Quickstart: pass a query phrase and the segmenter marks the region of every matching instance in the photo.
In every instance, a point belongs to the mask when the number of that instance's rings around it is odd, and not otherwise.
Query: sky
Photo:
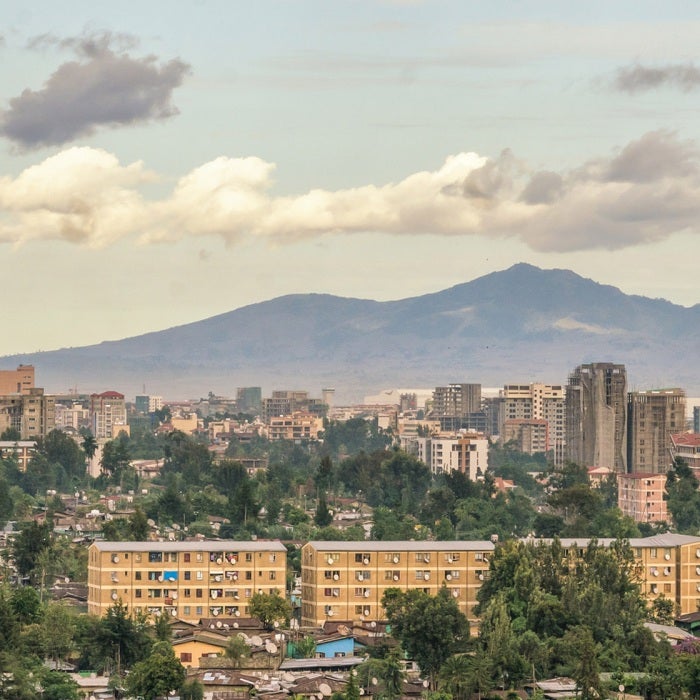
[[[259,0],[37,1],[0,7],[0,249],[4,294],[0,355],[85,345],[179,325],[285,294],[315,292],[388,301],[437,291],[525,261],[543,268],[564,268],[631,293],[664,298],[687,307],[700,302],[700,278],[696,272],[700,251],[700,6],[686,2],[520,0]]]

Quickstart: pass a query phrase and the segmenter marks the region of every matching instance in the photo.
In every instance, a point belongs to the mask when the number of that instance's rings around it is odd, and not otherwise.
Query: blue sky
[[[7,304],[0,354],[82,345],[177,325],[286,293],[319,292],[378,299],[400,298],[438,290],[523,261],[547,268],[562,267],[636,293],[689,305],[700,302],[696,268],[700,206],[700,67],[697,46],[700,12],[692,3],[596,2],[335,1],[149,2],[37,2],[0,11],[0,239]]]

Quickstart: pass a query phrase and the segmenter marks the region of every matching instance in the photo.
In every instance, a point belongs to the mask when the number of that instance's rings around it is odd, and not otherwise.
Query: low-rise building
[[[323,430],[323,418],[309,413],[297,412],[292,414],[275,417],[270,417],[268,425],[268,437],[271,441],[284,440],[313,440],[318,439],[319,435]]]
[[[133,612],[157,615],[162,613],[188,621],[197,621],[203,617],[231,617],[248,616],[250,597],[259,592],[269,594],[275,591],[284,594],[286,577],[286,549],[280,541],[253,541],[243,542],[222,540],[197,542],[96,542],[90,546],[88,557],[88,613],[103,616],[109,607],[120,600]]]
[[[637,522],[668,522],[667,504],[664,498],[666,483],[666,475],[655,473],[634,473],[632,474],[617,474],[618,494],[618,506],[624,515],[629,516]]]
[[[474,621],[476,594],[488,572],[489,564],[488,560],[495,546],[491,541],[472,542],[466,541],[434,542],[418,541],[359,542],[312,541],[302,546],[302,626],[320,626],[332,619],[352,621],[380,621],[385,619],[385,613],[381,603],[382,597],[387,588],[419,589],[435,595],[444,584],[455,599],[461,611]]]

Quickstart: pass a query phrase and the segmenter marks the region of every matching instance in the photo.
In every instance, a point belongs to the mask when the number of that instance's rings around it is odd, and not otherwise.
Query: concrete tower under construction
[[[586,467],[606,467],[620,473],[626,473],[627,442],[626,423],[627,403],[626,374],[625,365],[609,363],[592,363],[578,366],[569,376],[566,394],[566,455],[569,460]]]

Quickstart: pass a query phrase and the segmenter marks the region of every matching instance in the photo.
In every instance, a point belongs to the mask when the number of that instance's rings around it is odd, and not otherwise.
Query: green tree
[[[461,650],[469,636],[469,626],[468,621],[447,589],[443,587],[434,597],[418,589],[403,591],[393,588],[386,590],[381,600],[394,637],[399,640],[409,657],[417,662],[422,672],[429,676],[433,688],[438,673],[443,663],[454,653]]]
[[[65,605],[60,603],[49,603],[44,612],[41,624],[41,633],[45,654],[56,663],[65,660],[73,648],[73,640],[75,629],[74,617]]]
[[[280,596],[278,592],[275,591],[269,594],[261,593],[256,593],[250,598],[249,612],[252,617],[259,619],[262,624],[268,629],[272,629],[276,623],[283,624],[288,624],[291,614],[291,606],[289,602]]]
[[[308,635],[301,638],[295,644],[296,654],[301,658],[313,658],[316,650],[316,641],[312,636]]]
[[[39,568],[41,555],[51,548],[52,544],[50,530],[47,524],[32,522],[22,528],[19,534],[13,540],[11,549],[17,570],[20,575],[29,577],[30,584],[35,586],[39,583],[41,575]]]
[[[64,672],[47,670],[41,675],[41,686],[43,690],[40,696],[42,700],[77,700],[81,697],[79,685],[69,675]]]
[[[319,496],[314,521],[318,527],[326,527],[332,523],[333,517],[327,505],[325,493],[322,492]]]
[[[201,682],[196,679],[192,679],[185,682],[180,690],[181,700],[203,700],[204,694],[204,688]]]
[[[144,660],[135,664],[127,678],[127,688],[131,694],[141,696],[146,700],[152,700],[160,696],[167,696],[172,691],[178,690],[184,683],[186,676],[185,670],[176,657],[172,647],[166,642],[157,642],[153,647],[151,654]]]
[[[237,669],[241,668],[244,660],[250,656],[250,647],[243,637],[239,635],[233,635],[230,638],[226,647],[225,654],[226,658],[232,661],[233,667]]]

